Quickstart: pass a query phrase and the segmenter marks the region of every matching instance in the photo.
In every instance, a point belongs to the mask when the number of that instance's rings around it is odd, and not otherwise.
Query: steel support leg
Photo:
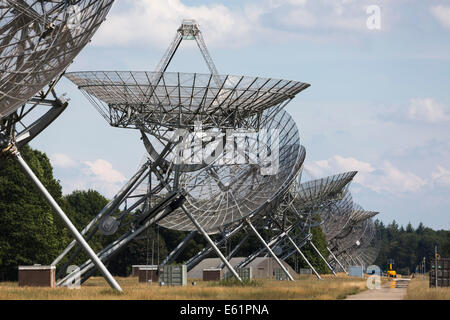
[[[355,266],[359,265],[358,264],[358,262],[354,260],[352,256],[347,253],[347,255],[350,259],[354,265]]]
[[[94,225],[98,221],[104,216],[107,215],[118,207],[125,196],[136,183],[142,175],[146,170],[146,166],[144,164],[139,170],[128,182],[116,195],[101,211],[81,232],[82,235],[85,235]],[[52,265],[57,265],[70,250],[76,245],[76,241],[72,241],[63,251],[52,263]]]
[[[334,275],[335,276],[337,276],[334,270],[328,262],[323,256],[313,243],[312,241],[309,241],[309,243],[320,257],[324,262],[330,270]]]
[[[242,245],[243,244],[245,243],[248,238],[248,234],[243,237],[243,238],[233,249],[228,255],[226,258],[228,259],[226,260],[230,260],[239,249]],[[219,264],[218,269],[223,269],[224,265],[223,262]]]
[[[160,265],[162,266],[165,265],[175,259],[184,249],[187,245],[190,240],[197,234],[195,233],[197,232],[193,231],[189,233],[183,240],[164,260]]]
[[[103,249],[98,253],[98,257],[103,260],[109,259],[116,254],[125,246],[131,241],[148,228],[149,226],[163,218],[167,213],[162,209],[160,208],[155,211],[155,216],[146,221],[143,225],[141,225],[135,230],[131,230],[124,234],[118,239],[111,243]],[[79,275],[89,274],[89,277],[92,273],[92,268],[94,268],[94,264],[89,260],[80,266]],[[72,273],[68,275],[64,278],[58,281],[57,285],[63,285],[70,282],[76,275]],[[165,202],[169,202],[173,200],[173,195],[167,198]],[[88,276],[84,276],[82,279],[82,282],[87,280]]]
[[[192,270],[198,263],[212,251],[212,248],[209,246],[199,252],[194,256],[191,258],[186,262],[187,268],[188,271]],[[231,231],[226,234],[223,238],[216,242],[216,246],[219,246],[242,229],[243,223],[240,223],[238,226]]]
[[[341,263],[329,248],[328,246],[327,248],[328,252],[331,254],[333,258],[339,265],[346,274],[348,274],[348,273],[344,267]]]
[[[242,282],[242,280],[234,269],[222,253],[217,247],[214,242],[209,236],[199,223],[197,221],[183,205],[181,208],[193,223],[198,230],[204,237],[222,261],[239,281]]]
[[[355,258],[360,264],[363,268],[364,269],[366,269],[366,267],[364,263],[360,258],[359,256],[355,256]]]
[[[270,254],[276,261],[291,281],[295,281],[294,279],[287,269],[282,263],[279,259],[274,253],[270,247],[265,241],[250,221],[249,219],[246,219],[246,222],[248,226],[249,226],[258,238],[260,241],[266,248]]]
[[[297,251],[302,257],[314,273],[319,280],[323,280],[322,279],[315,269],[297,245],[290,236],[287,236],[287,238]]]
[[[45,198],[53,209],[59,216],[63,221],[76,240],[83,248],[97,267],[101,272],[111,287],[116,290],[122,292],[122,289],[98,257],[72,223],[60,207],[34,173],[21,156],[19,152],[17,151],[13,153],[13,154],[16,159],[21,166],[41,193]]]

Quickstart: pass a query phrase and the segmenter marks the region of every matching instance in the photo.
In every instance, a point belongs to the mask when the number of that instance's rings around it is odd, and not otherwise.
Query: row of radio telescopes
[[[301,144],[297,125],[284,107],[297,95],[308,88],[309,84],[296,81],[219,74],[208,51],[197,23],[193,20],[184,20],[171,44],[154,72],[102,71],[65,73],[69,65],[90,40],[110,10],[114,0],[34,1],[30,0],[14,1],[0,0],[0,115],[1,121],[0,144],[2,154],[16,159],[72,233],[75,239],[51,264],[58,266],[57,285],[68,285],[78,276],[84,283],[98,268],[113,288],[122,290],[104,265],[131,242],[153,225],[186,232],[186,237],[161,264],[172,263],[196,233],[201,233],[209,245],[186,262],[187,270],[191,269],[213,251],[222,260],[220,268],[227,267],[231,276],[241,279],[236,270],[247,265],[258,256],[264,255],[273,257],[289,279],[294,280],[282,262],[295,254],[304,259],[316,276],[321,278],[302,251],[302,246],[309,244],[332,272],[345,271],[352,265],[369,266],[378,255],[373,218],[378,212],[366,211],[354,203],[348,187],[357,172],[350,172],[307,182],[300,181],[306,152]],[[20,149],[60,116],[68,104],[66,98],[56,94],[55,85],[62,76],[72,80],[112,127],[138,129],[147,155],[138,170],[103,209],[81,231],[77,230],[21,157]],[[211,74],[165,72],[182,40],[196,41]],[[218,249],[222,244],[243,232],[256,235],[261,246],[234,268],[228,263],[243,241],[225,255]],[[315,247],[311,231],[315,227],[321,227],[328,244],[326,255]],[[87,243],[98,232],[112,241],[96,254]],[[69,275],[65,272],[83,249],[91,258]],[[25,125],[28,115],[41,112],[38,119],[29,125]],[[270,238],[261,237],[263,229]]]

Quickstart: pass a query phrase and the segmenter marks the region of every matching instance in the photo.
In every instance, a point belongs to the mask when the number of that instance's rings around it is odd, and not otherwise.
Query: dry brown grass
[[[15,283],[0,283],[0,300],[104,300],[214,300],[297,300],[301,299],[316,300],[325,300],[344,299],[347,295],[356,293],[366,289],[365,280],[341,275],[337,278],[326,275],[321,282],[313,276],[301,276],[294,282],[269,280],[259,281],[249,286],[226,286],[216,283],[197,281],[195,287],[189,282],[187,287],[161,287],[156,284],[139,284],[137,278],[117,278],[124,291],[121,295],[111,290],[102,278],[92,278],[80,289],[58,288],[54,289],[44,288],[21,288]]]
[[[409,285],[407,293],[405,297],[406,300],[450,300],[450,287],[444,288],[429,288],[429,279],[424,280],[421,276],[411,280]]]

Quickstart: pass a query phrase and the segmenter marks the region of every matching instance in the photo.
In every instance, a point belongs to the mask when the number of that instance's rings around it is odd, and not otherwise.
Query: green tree
[[[317,272],[322,274],[326,274],[330,273],[330,271],[325,263],[310,244],[306,244],[301,250],[308,260],[316,270]],[[325,259],[328,257],[327,242],[325,236],[322,231],[321,227],[315,227],[311,229],[312,241],[314,245],[320,252]],[[299,268],[309,268],[308,264],[300,257],[299,264]],[[290,264],[292,267],[292,262]]]
[[[105,207],[109,200],[96,191],[90,189],[86,191],[80,190],[74,190],[71,194],[64,196],[64,199],[67,204],[66,213],[77,229],[80,231]],[[103,248],[108,239],[97,231],[92,238],[88,242],[92,249],[97,252]],[[90,258],[88,256],[82,249],[77,257],[71,264],[79,265]],[[77,245],[62,261],[61,265],[66,262],[68,257],[70,257],[71,253],[79,249]]]
[[[400,273],[407,274],[414,271],[416,267],[422,260],[424,256],[429,263],[434,254],[434,248],[437,244],[441,256],[446,257],[450,256],[450,240],[450,231],[446,230],[440,230],[436,231],[426,227],[421,222],[415,231],[410,222],[405,228],[401,227],[394,221],[386,227],[379,221],[375,222],[378,237],[379,235],[379,246],[380,250],[375,264],[379,265],[382,269],[386,269],[388,259],[394,259],[395,263],[395,269]]]
[[[3,280],[17,280],[17,269],[19,265],[50,264],[68,240],[67,232],[63,227],[62,223],[30,180],[21,169],[17,162],[10,158],[0,160],[0,251],[1,271]],[[56,201],[64,208],[68,206],[62,198],[62,189],[59,183],[53,176],[53,171],[49,159],[45,154],[26,146],[21,151],[22,156]]]

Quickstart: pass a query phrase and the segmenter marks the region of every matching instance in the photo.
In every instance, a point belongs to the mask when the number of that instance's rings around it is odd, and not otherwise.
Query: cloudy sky
[[[388,223],[394,219],[404,225],[410,222],[415,226],[420,222],[437,229],[450,229],[450,2],[434,0],[249,0],[239,1],[121,0],[115,3],[108,18],[90,44],[75,60],[69,71],[94,70],[138,70],[153,71],[172,39],[183,18],[196,19],[199,23],[210,52],[220,73],[271,77],[309,82],[312,86],[297,96],[287,108],[297,122],[307,154],[305,177],[317,178],[352,170],[359,170],[352,187],[354,199],[366,209],[380,211],[379,218]],[[75,189],[95,188],[110,198],[137,168],[143,153],[138,132],[110,127],[72,83],[63,79],[57,88],[59,93],[66,93],[71,100],[68,110],[47,130],[33,142],[31,146],[47,152],[66,194]],[[208,73],[208,69],[194,43],[185,40],[168,71]]]

